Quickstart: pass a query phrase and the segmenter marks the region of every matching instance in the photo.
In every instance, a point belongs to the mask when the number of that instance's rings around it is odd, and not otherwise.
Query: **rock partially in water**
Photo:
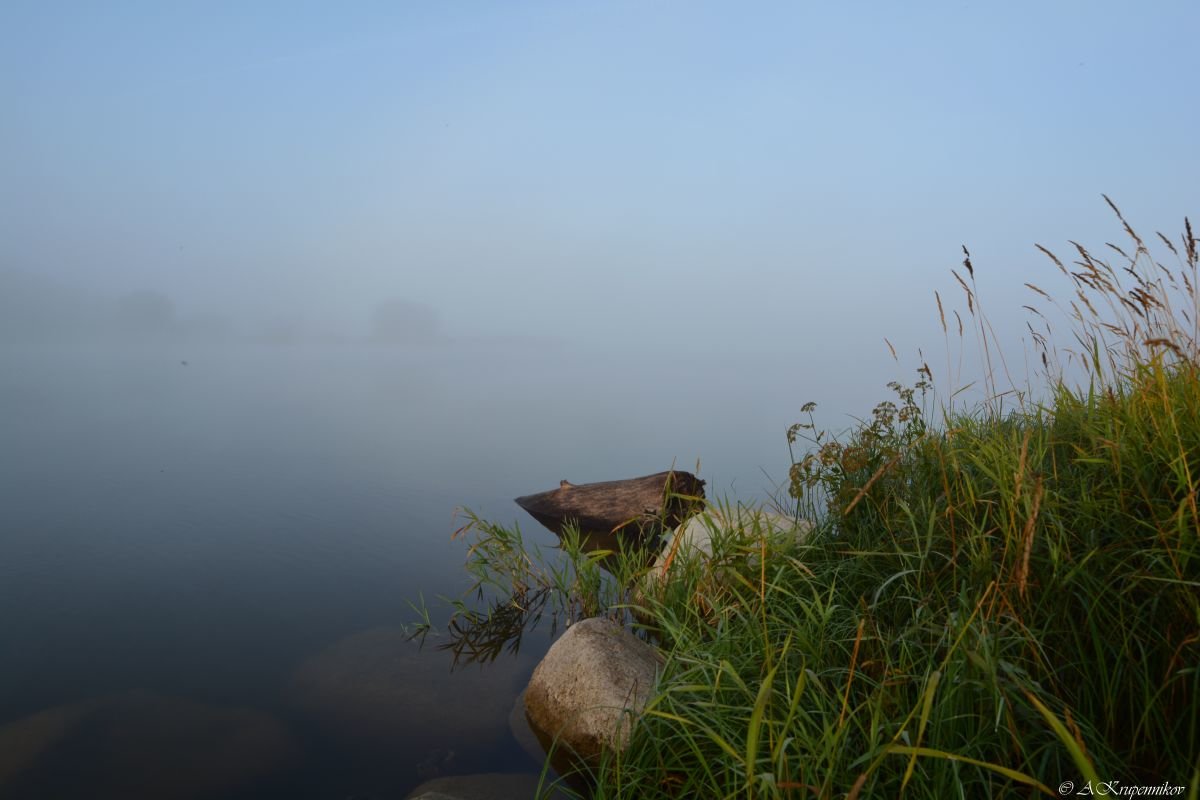
[[[295,755],[295,746],[287,730],[274,718],[253,709],[210,706],[183,699],[139,690],[56,707],[10,723],[0,728],[0,797],[161,798],[169,800],[219,796],[246,786],[285,767]]]
[[[415,753],[413,765],[427,777],[432,770],[439,770],[447,751],[460,752],[466,747],[491,747],[509,740],[507,716],[527,668],[518,659],[504,658],[485,665],[470,665],[452,672],[452,655],[427,645],[423,650],[400,628],[370,629],[345,638],[304,662],[293,674],[286,695],[290,705],[337,737],[354,745],[396,753]]]
[[[409,794],[408,800],[561,800],[564,796],[547,785],[543,787],[538,774],[484,773],[480,774],[445,777],[429,781],[420,785]]]
[[[529,722],[545,743],[567,751],[586,761],[594,761],[606,749],[620,749],[627,742],[634,720],[651,696],[662,661],[656,650],[611,620],[593,617],[572,625],[552,647],[534,672],[524,696]]]

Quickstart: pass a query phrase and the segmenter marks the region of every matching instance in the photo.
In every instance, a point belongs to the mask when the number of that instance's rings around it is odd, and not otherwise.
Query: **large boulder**
[[[657,651],[613,621],[601,618],[591,618],[573,624],[552,647],[535,670],[525,693],[525,708],[530,723],[544,743],[559,750],[565,748],[578,758],[593,762],[605,749],[620,749],[627,743],[634,720],[651,697],[663,661]]]

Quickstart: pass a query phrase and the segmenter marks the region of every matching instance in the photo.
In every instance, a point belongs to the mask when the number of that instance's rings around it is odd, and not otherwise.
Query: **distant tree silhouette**
[[[0,341],[45,341],[83,339],[94,336],[101,326],[105,310],[101,301],[81,290],[60,284],[48,277],[20,270],[0,267]]]
[[[373,341],[388,343],[411,343],[420,344],[434,342],[439,337],[440,323],[439,316],[435,309],[425,304],[397,298],[393,298],[383,302],[377,306],[372,317],[370,335]]]
[[[156,291],[142,290],[125,295],[116,302],[114,326],[117,333],[124,336],[143,338],[162,338],[172,336],[178,333],[178,324],[173,303],[168,296]]]

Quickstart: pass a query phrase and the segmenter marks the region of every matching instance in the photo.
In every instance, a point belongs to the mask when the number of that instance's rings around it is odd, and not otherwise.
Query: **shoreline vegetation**
[[[1197,241],[1189,221],[1178,240],[1157,234],[1150,247],[1106,197],[1129,243],[1095,253],[1078,244],[1069,261],[1040,248],[1069,281],[1073,294],[1060,302],[1033,283],[1029,329],[1039,370],[1018,392],[1012,384],[977,293],[970,255],[953,274],[967,308],[961,315],[934,293],[946,340],[978,342],[984,399],[973,408],[955,409],[924,363],[913,386],[890,385],[895,396],[839,437],[801,421],[787,432],[794,454],[787,511],[814,526],[804,540],[772,538],[753,510],[722,507],[721,518],[739,522],[714,533],[713,553],[672,563],[668,579],[643,592],[648,564],[638,553],[585,551],[570,530],[559,553],[527,551],[519,531],[470,516],[463,530],[478,598],[456,603],[446,643],[463,660],[485,660],[520,644],[520,633],[547,613],[558,622],[605,615],[628,625],[666,656],[659,682],[625,749],[584,768],[588,795],[595,798],[910,798],[1063,796],[1065,786],[1176,787],[1167,796],[1198,797],[1200,782],[1200,311]],[[1049,320],[1058,311],[1067,322],[1069,338],[1057,338]]]

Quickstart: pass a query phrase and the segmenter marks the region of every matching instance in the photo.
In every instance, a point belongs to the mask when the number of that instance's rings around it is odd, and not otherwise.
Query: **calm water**
[[[407,646],[398,625],[415,618],[407,600],[462,592],[463,545],[450,540],[456,506],[468,506],[496,520],[520,520],[512,497],[571,481],[606,480],[696,464],[716,489],[753,497],[787,470],[782,430],[801,401],[791,386],[761,391],[762,366],[745,363],[716,372],[703,362],[644,363],[563,349],[463,346],[424,349],[218,349],[0,346],[0,797],[403,797],[413,785],[433,775],[537,768],[509,730],[509,710],[548,642],[542,633],[527,640],[518,655],[486,668],[451,671],[444,652]],[[549,545],[554,537],[522,518],[528,536]]]

